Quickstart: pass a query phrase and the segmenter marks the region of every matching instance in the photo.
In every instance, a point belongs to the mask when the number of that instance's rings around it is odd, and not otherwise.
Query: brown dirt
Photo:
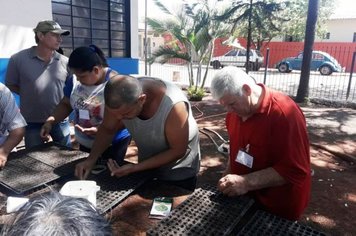
[[[306,224],[329,235],[356,235],[356,226],[354,218],[356,215],[356,191],[355,187],[356,173],[356,166],[353,157],[356,153],[356,141],[346,135],[342,138],[333,136],[332,132],[324,137],[315,134],[313,129],[308,127],[311,145],[311,161],[313,170],[311,200],[300,221],[302,224]],[[198,180],[198,185],[206,183],[215,185],[225,167],[226,156],[218,152],[212,141],[206,135],[201,133],[201,146],[202,156],[201,169]],[[194,115],[200,128],[207,128],[216,131],[226,139],[227,137],[224,120],[225,112],[223,108],[210,98],[208,97],[201,102],[192,102]],[[222,143],[212,132],[211,135],[219,145]]]

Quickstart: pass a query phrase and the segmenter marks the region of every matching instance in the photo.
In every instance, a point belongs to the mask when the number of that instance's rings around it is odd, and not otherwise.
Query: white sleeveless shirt
[[[190,104],[186,96],[180,88],[169,82],[153,78],[142,78],[139,80],[144,80],[151,79],[161,81],[166,86],[166,90],[159,107],[156,113],[150,119],[142,120],[137,117],[129,120],[123,120],[123,122],[131,134],[138,148],[138,157],[139,163],[158,153],[165,151],[169,148],[165,133],[165,126],[167,117],[173,106],[177,103],[182,101],[186,104],[189,114],[188,123],[189,121],[189,140],[186,153],[182,158],[172,163],[166,165],[158,169],[155,173],[157,177],[163,180],[168,180],[172,181],[183,180],[197,175],[200,167],[200,156],[199,133],[197,124],[193,116]]]

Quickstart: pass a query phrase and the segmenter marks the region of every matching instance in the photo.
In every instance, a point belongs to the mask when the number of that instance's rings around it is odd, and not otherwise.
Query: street
[[[353,74],[352,81],[350,85],[350,90],[348,99],[346,101],[347,91],[350,78],[350,73],[333,73],[332,75],[326,76],[321,75],[318,71],[313,71],[310,73],[309,88],[309,97],[312,98],[324,99],[332,101],[349,102],[356,103],[356,73]],[[296,96],[300,79],[300,71],[293,71],[290,73],[280,73],[277,69],[267,69],[265,85],[280,91],[282,91],[292,96]],[[151,76],[160,78],[164,80],[173,81],[183,86],[189,85],[188,76],[188,70],[186,65],[152,63],[152,65],[147,65],[147,74]],[[260,83],[264,83],[264,68],[262,68],[258,71],[252,71],[248,74],[255,78],[256,82]],[[204,86],[208,88],[213,77],[218,70],[209,67],[207,78]],[[139,75],[145,75],[145,66],[144,61],[140,61],[139,66]],[[202,75],[204,75],[205,69],[204,67]],[[196,69],[193,71],[196,73]]]

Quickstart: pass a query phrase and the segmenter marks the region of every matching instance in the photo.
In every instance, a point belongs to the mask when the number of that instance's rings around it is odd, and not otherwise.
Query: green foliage
[[[232,30],[232,34],[236,37],[241,37],[248,38],[249,30],[251,33],[251,42],[255,47],[257,49],[261,49],[264,42],[269,42],[281,32],[282,24],[289,20],[282,14],[288,5],[288,1],[264,0],[259,1],[252,1],[252,5],[249,1],[232,1],[231,8],[227,9],[222,15],[218,16],[218,19],[224,20],[233,25]]]
[[[308,9],[308,0],[253,0],[251,11],[249,1],[241,1],[231,0],[231,7],[225,10],[222,14],[218,16],[217,20],[224,20],[233,25],[232,30],[232,34],[236,37],[242,37],[247,38],[248,34],[248,21],[251,12],[251,30],[252,44],[258,49],[262,48],[263,43],[271,41],[273,38],[278,37],[292,36],[293,41],[303,41],[305,36],[306,21]],[[335,0],[320,0],[317,25],[316,28],[316,35],[322,39],[326,32],[325,25],[335,6]]]
[[[196,85],[203,88],[206,80],[209,64],[203,64],[210,61],[214,47],[214,42],[216,38],[226,36],[229,32],[230,26],[221,21],[215,19],[219,12],[216,8],[216,3],[209,6],[210,0],[203,0],[192,4],[187,1],[183,1],[184,5],[181,5],[181,9],[173,12],[169,11],[159,0],[155,0],[156,5],[165,13],[167,14],[167,18],[163,20],[148,18],[147,23],[156,33],[168,33],[173,37],[172,41],[153,52],[151,58],[149,59],[150,63],[156,62],[165,63],[173,58],[177,58],[181,59],[187,63],[190,86]],[[193,65],[197,66],[196,75],[194,75]],[[205,65],[205,74],[202,76],[202,66]]]
[[[308,11],[308,0],[290,0],[288,7],[284,13],[284,15],[290,19],[288,23],[283,25],[283,36],[291,36],[293,39],[293,41],[303,41],[305,37],[305,32],[307,15]],[[316,27],[316,34],[319,38],[323,38],[326,32],[326,22],[331,15],[335,6],[335,0],[320,0],[319,3],[318,19]]]
[[[151,65],[154,61],[156,61],[162,64],[166,63],[171,59],[176,58],[181,59],[185,61],[191,61],[191,57],[188,53],[184,51],[177,45],[170,47],[164,46],[160,46],[158,50],[154,52],[153,57],[149,58],[148,61]]]
[[[204,88],[203,88],[196,86],[190,86],[189,88],[188,86],[187,93],[188,97],[190,101],[201,101],[204,96],[205,96],[205,92]]]

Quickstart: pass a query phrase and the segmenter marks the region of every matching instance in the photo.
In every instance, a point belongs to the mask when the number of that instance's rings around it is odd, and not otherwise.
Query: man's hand
[[[0,169],[2,169],[5,165],[7,161],[8,154],[3,151],[1,147],[0,149]]]
[[[217,188],[224,194],[231,197],[233,196],[237,196],[242,195],[248,192],[249,191],[246,180],[243,176],[228,174],[219,180]]]
[[[82,180],[87,178],[89,175],[94,166],[95,166],[96,160],[92,160],[88,158],[86,160],[77,164],[75,170],[75,176]]]
[[[46,121],[42,126],[40,131],[40,135],[41,137],[44,141],[48,141],[50,138],[50,132],[52,129],[52,122],[48,122]]]
[[[115,160],[109,159],[107,165],[108,163],[108,167],[111,173],[111,176],[121,177],[129,174],[133,172],[132,171],[134,165],[132,164],[128,164],[121,166],[119,166]]]
[[[96,127],[84,128],[81,126],[77,124],[75,126],[76,130],[77,129],[81,132],[89,136],[95,136],[98,130],[98,128]]]

